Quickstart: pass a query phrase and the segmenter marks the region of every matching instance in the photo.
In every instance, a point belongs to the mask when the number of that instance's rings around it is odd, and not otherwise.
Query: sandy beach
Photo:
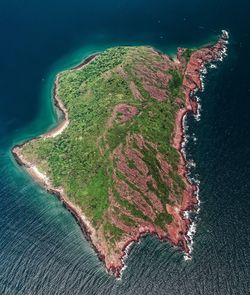
[[[106,265],[106,268],[114,273],[116,277],[120,277],[125,264],[125,260],[132,243],[139,241],[141,237],[148,233],[157,235],[162,240],[170,240],[173,244],[182,248],[185,253],[189,254],[190,250],[188,246],[189,239],[187,235],[191,222],[189,219],[184,216],[184,212],[188,210],[194,210],[197,203],[197,199],[195,195],[197,187],[189,182],[186,176],[187,172],[185,157],[182,152],[182,144],[185,134],[183,123],[183,118],[187,112],[191,112],[196,113],[197,107],[196,102],[192,99],[192,95],[195,89],[201,90],[200,82],[200,71],[203,66],[211,61],[216,60],[221,56],[221,52],[225,47],[224,40],[222,37],[213,47],[205,48],[201,56],[193,54],[187,67],[187,69],[184,75],[183,86],[185,97],[185,106],[178,111],[176,117],[172,143],[175,149],[177,149],[180,155],[180,160],[178,170],[183,180],[186,185],[186,189],[183,193],[182,202],[174,207],[168,207],[167,210],[173,215],[173,222],[168,225],[168,237],[163,236],[152,227],[140,228],[137,236],[128,239],[124,239],[121,244],[121,255],[114,264]],[[35,164],[28,161],[22,156],[22,147],[25,143],[13,147],[12,152],[18,164],[25,167],[26,171],[49,192],[57,196],[68,210],[73,214],[87,238],[91,243],[93,247],[96,251],[100,259],[105,262],[104,256],[100,242],[97,238],[95,231],[91,224],[78,206],[72,203],[66,195],[62,188],[55,188],[48,177],[37,168]],[[52,138],[60,135],[67,128],[70,123],[67,111],[59,97],[58,92],[60,73],[56,77],[54,85],[54,102],[57,108],[62,112],[64,117],[57,127],[45,134],[32,140]],[[79,70],[94,60],[97,55],[93,55],[71,70]],[[180,61],[178,61],[176,66],[180,66]],[[182,228],[182,234],[179,233]],[[192,65],[188,68],[189,64]]]

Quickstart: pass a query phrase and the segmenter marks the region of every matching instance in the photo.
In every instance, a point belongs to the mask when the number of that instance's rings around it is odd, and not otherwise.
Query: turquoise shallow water
[[[157,5],[152,1],[83,1],[77,0],[69,1],[8,1],[0,0],[1,39],[0,111],[0,294],[178,294],[248,294],[250,289],[250,277],[249,182],[250,168],[249,99],[249,6],[246,1],[193,1],[189,3],[183,0],[173,1],[158,1]],[[201,209],[199,216],[192,260],[185,262],[181,253],[166,243],[162,243],[153,237],[146,237],[139,244],[132,248],[122,280],[118,281],[108,275],[71,215],[56,198],[46,193],[16,164],[11,155],[10,148],[16,143],[40,134],[57,124],[51,100],[51,90],[56,73],[76,64],[89,54],[114,45],[149,44],[173,55],[177,46],[194,46],[203,44],[214,38],[224,28],[229,30],[231,37],[228,56],[217,70],[209,70],[205,83],[205,92],[201,94],[202,108],[201,121],[196,122],[192,117],[188,118],[188,133],[191,137],[187,146],[188,157],[195,160],[196,166],[193,172],[201,181],[200,187]],[[193,132],[198,141],[193,141]]]

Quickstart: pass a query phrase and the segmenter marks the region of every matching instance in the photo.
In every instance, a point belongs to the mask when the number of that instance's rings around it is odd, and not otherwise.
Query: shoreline
[[[54,128],[48,132],[35,138],[16,145],[12,148],[12,153],[17,163],[25,169],[31,176],[36,181],[50,193],[56,196],[62,202],[63,206],[69,210],[76,220],[80,227],[85,237],[90,243],[97,254],[98,258],[103,262],[108,272],[112,272],[118,279],[121,278],[123,270],[126,268],[125,260],[134,244],[140,241],[141,238],[149,234],[156,235],[159,240],[164,241],[169,241],[174,245],[180,248],[184,251],[185,255],[189,256],[191,252],[189,245],[191,239],[188,234],[193,222],[188,218],[188,212],[198,211],[195,208],[199,200],[196,194],[199,190],[198,186],[191,183],[187,175],[187,162],[185,156],[185,150],[183,153],[183,142],[185,142],[185,129],[184,122],[186,114],[189,112],[197,113],[197,101],[193,100],[195,91],[202,90],[201,73],[201,65],[198,74],[200,83],[196,82],[195,87],[185,93],[185,107],[178,110],[176,114],[175,125],[175,129],[173,135],[173,145],[180,154],[180,161],[178,167],[178,172],[187,186],[187,190],[183,192],[183,196],[180,206],[176,208],[179,213],[174,213],[173,217],[178,219],[178,228],[174,225],[169,228],[170,233],[167,237],[161,236],[154,228],[149,226],[139,229],[139,233],[132,238],[125,239],[121,241],[121,251],[122,255],[119,258],[119,265],[107,265],[98,242],[95,245],[95,231],[84,215],[81,209],[72,203],[65,194],[62,188],[54,188],[48,177],[40,172],[35,165],[25,160],[21,152],[21,148],[28,142],[43,138],[53,138],[61,134],[69,126],[69,120],[67,111],[59,97],[58,92],[60,72],[57,74],[54,82],[53,95],[53,100],[55,105],[63,115],[62,121]],[[99,54],[93,54],[86,58],[78,65],[68,70],[79,70],[94,60]],[[180,226],[183,231],[181,236],[176,231]],[[215,60],[203,61],[202,66]],[[223,38],[222,36],[216,44],[210,48],[214,48]],[[217,53],[221,53],[221,48],[219,48]],[[182,87],[185,86],[183,81]],[[176,236],[176,240],[172,238]]]
[[[69,69],[70,71],[75,70],[79,70],[81,69],[86,65],[93,61],[100,53],[95,53],[93,54],[92,54],[88,56],[84,59],[77,65]]]
[[[20,153],[18,149],[24,144],[16,146],[12,149],[12,153],[17,163],[26,170],[27,173],[40,185],[49,193],[57,197],[59,201],[61,201],[62,205],[70,212],[80,227],[83,234],[86,239],[91,245],[96,252],[99,259],[102,260],[104,259],[92,241],[91,235],[94,230],[81,210],[81,209],[71,202],[61,188],[55,188],[51,183],[47,177],[38,170],[36,166],[34,166],[30,163],[24,159],[24,158]]]
[[[59,124],[54,128],[48,132],[40,136],[40,137],[47,138],[53,138],[57,136],[63,132],[67,127],[69,123],[68,113],[61,100],[59,97],[58,91],[59,87],[59,80],[60,74],[59,72],[56,76],[54,83],[53,92],[53,99],[55,107],[63,114],[63,118]],[[99,54],[100,53],[96,53],[89,56],[85,59],[79,64],[69,70],[69,71],[76,70],[80,70],[87,65],[96,59]]]
[[[39,171],[36,166],[31,163],[25,159],[21,153],[21,148],[28,142],[35,141],[42,138],[46,139],[49,138],[53,138],[59,135],[68,127],[69,123],[68,113],[61,100],[59,97],[58,92],[60,72],[56,76],[54,81],[53,90],[53,96],[52,100],[55,108],[56,108],[61,112],[63,116],[62,120],[57,121],[59,124],[51,130],[30,140],[26,140],[20,144],[16,144],[11,150],[13,156],[18,165],[24,168],[27,173],[42,187],[49,193],[57,197],[62,204],[72,215],[80,227],[83,234],[87,241],[89,242],[96,253],[98,258],[104,263],[104,258],[95,245],[93,241],[91,236],[94,230],[83,213],[81,209],[71,202],[61,188],[55,188],[51,183],[48,177]],[[85,59],[78,65],[70,69],[70,71],[74,69],[80,70],[85,66],[92,62],[100,54],[98,53],[89,56]]]
[[[198,91],[204,92],[204,84],[203,80],[204,76],[207,72],[206,66],[214,62],[223,61],[223,59],[227,54],[227,46],[229,37],[229,33],[222,29],[222,33],[217,43],[213,46],[206,47],[214,51],[214,56],[206,60],[202,60],[196,73],[200,82],[194,81],[194,87],[189,88],[185,95],[186,101],[186,108],[180,109],[179,118],[179,122],[177,122],[181,128],[180,132],[176,141],[173,140],[173,144],[179,152],[181,156],[181,160],[179,166],[183,173],[183,176],[188,182],[192,188],[192,197],[184,208],[181,209],[182,215],[183,220],[187,222],[187,231],[183,238],[185,238],[187,251],[183,249],[185,254],[184,257],[185,260],[190,260],[191,256],[193,241],[193,237],[195,233],[196,225],[196,217],[200,210],[199,187],[200,182],[196,179],[191,179],[188,175],[188,162],[186,158],[185,147],[187,140],[185,124],[186,116],[188,113],[192,113],[197,121],[200,119],[200,111],[199,98],[194,94]],[[195,218],[190,219],[190,213],[196,213]],[[211,68],[217,68],[217,66],[212,65]],[[178,113],[177,115],[177,121],[178,119]]]
[[[185,152],[183,148],[183,144],[186,140],[186,136],[184,123],[185,117],[190,112],[194,115],[198,115],[199,107],[198,102],[195,98],[195,93],[198,91],[203,91],[204,86],[202,79],[202,72],[205,66],[213,62],[222,61],[226,52],[229,36],[228,32],[222,29],[222,33],[217,43],[213,46],[209,45],[203,49],[210,51],[214,51],[214,55],[207,60],[202,60],[201,64],[199,65],[196,79],[198,78],[193,88],[189,89],[185,96],[185,108],[177,110],[175,125],[177,128],[177,138],[174,139],[176,131],[174,131],[173,140],[173,146],[176,148],[180,155],[180,162],[178,166],[179,173],[187,184],[190,190],[184,193],[182,203],[178,213],[181,220],[183,222],[182,227],[184,231],[181,239],[174,241],[169,235],[166,237],[161,236],[154,230],[146,229],[145,231],[141,231],[138,236],[129,239],[124,243],[124,247],[122,249],[122,254],[120,258],[122,267],[110,267],[110,270],[115,274],[116,278],[121,279],[122,273],[127,267],[125,263],[128,255],[135,243],[139,243],[142,238],[149,234],[154,235],[161,241],[170,241],[175,246],[184,251],[184,260],[190,260],[191,258],[192,246],[193,240],[192,240],[194,224],[189,215],[190,212],[198,213],[200,204],[199,193],[199,184],[193,184],[190,180],[187,174],[188,172],[187,168],[188,162],[186,161]],[[178,59],[176,64],[182,64]]]

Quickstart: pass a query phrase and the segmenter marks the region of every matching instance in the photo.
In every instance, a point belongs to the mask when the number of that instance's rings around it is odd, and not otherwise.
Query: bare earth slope
[[[45,186],[47,190],[57,195],[73,213],[107,268],[119,276],[126,247],[133,241],[137,241],[144,233],[151,233],[180,247],[188,254],[189,250],[187,233],[190,221],[183,216],[186,210],[194,210],[197,200],[195,195],[196,187],[187,181],[185,161],[181,152],[181,145],[183,137],[182,119],[187,111],[196,112],[196,103],[192,96],[195,89],[201,89],[200,72],[204,64],[220,58],[225,50],[227,35],[225,31],[217,44],[194,50],[178,49],[177,61],[149,47],[114,47],[90,59],[83,65],[59,74],[56,80],[54,93],[56,104],[64,113],[65,119],[57,128],[40,137],[14,147],[13,153],[19,164],[24,165],[29,173]]]

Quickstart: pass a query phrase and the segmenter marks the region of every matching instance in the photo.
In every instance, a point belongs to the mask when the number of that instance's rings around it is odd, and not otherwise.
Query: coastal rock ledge
[[[70,70],[58,74],[55,81],[54,94],[55,105],[63,112],[64,118],[56,128],[45,134],[14,147],[12,151],[16,161],[26,169],[28,173],[51,193],[55,194],[74,215],[86,236],[106,266],[116,277],[120,277],[124,264],[124,258],[131,243],[138,241],[144,234],[154,234],[161,240],[165,240],[181,249],[188,255],[190,254],[190,239],[188,233],[191,222],[185,213],[197,210],[197,187],[188,180],[185,158],[182,152],[182,143],[184,139],[183,118],[187,112],[197,113],[197,104],[194,94],[195,90],[202,90],[201,72],[206,64],[222,59],[226,51],[228,33],[223,31],[217,42],[201,48],[189,49],[179,48],[176,60],[150,47],[141,46],[131,47],[115,47],[107,50],[100,54],[92,56],[80,65]]]

